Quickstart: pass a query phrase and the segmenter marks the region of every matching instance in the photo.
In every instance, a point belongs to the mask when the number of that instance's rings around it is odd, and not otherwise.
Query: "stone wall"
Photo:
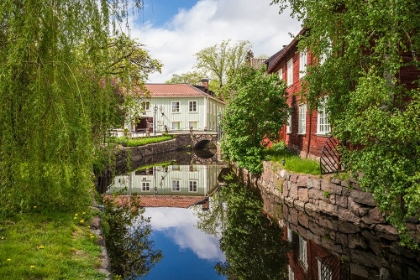
[[[187,149],[191,149],[192,143],[192,137],[188,134],[183,135],[178,135],[175,139],[163,142],[149,144],[144,146],[134,147],[128,148],[122,147],[117,156],[117,170],[124,170],[127,165],[127,159],[130,158],[132,162],[139,162],[143,159],[151,156],[156,155]]]
[[[280,198],[284,203],[297,209],[307,212],[315,212],[327,214],[341,220],[351,222],[360,226],[376,230],[391,235],[399,236],[397,230],[386,222],[385,217],[379,210],[371,194],[363,191],[355,180],[344,181],[334,177],[322,178],[318,176],[302,174],[292,174],[278,167],[276,163],[270,162],[264,162],[264,171],[258,178],[244,170],[237,169],[238,175],[242,175],[244,179],[256,184],[268,192]],[[420,224],[416,218],[407,223],[407,227],[412,231],[412,235],[416,240],[420,240]]]
[[[339,259],[343,266],[347,266],[352,275],[363,277],[363,279],[419,279],[420,267],[419,269],[420,256],[416,255],[414,252],[400,246],[398,236],[366,227],[361,227],[351,222],[338,220],[335,217],[316,212],[299,210],[284,203],[282,211],[285,225],[306,240],[308,240],[308,256],[310,264],[309,269],[316,267],[316,261],[315,256],[322,256],[321,252],[325,249]],[[297,235],[292,238],[297,242]]]

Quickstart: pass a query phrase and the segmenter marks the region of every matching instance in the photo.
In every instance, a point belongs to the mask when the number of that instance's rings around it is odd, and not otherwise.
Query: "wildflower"
[[[87,213],[85,212],[81,213],[84,215]]]
[[[94,235],[90,235],[90,237],[92,240],[95,236]]]
[[[41,245],[40,244],[39,249],[44,249],[44,247],[45,246]]]
[[[72,218],[75,219],[77,219],[77,217]]]
[[[8,258],[7,261],[10,262],[11,260],[12,259]]]
[[[32,207],[35,209],[38,207],[36,205]]]
[[[3,236],[2,235],[0,239],[3,240],[5,240],[7,238]]]
[[[82,218],[80,221],[81,224],[85,222],[84,221]]]
[[[76,218],[78,215],[78,213],[76,213],[75,216]]]
[[[31,270],[32,269],[36,267],[33,265],[30,266]]]

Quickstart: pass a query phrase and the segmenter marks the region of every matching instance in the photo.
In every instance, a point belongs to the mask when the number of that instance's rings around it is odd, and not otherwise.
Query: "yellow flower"
[[[81,213],[84,215],[87,213],[85,212]]]
[[[38,206],[33,206],[34,209],[38,208],[36,207]]]
[[[80,223],[84,223],[84,222],[83,218],[81,221],[80,219]]]
[[[39,249],[44,249],[44,247],[45,246],[41,245],[40,244]]]
[[[76,218],[78,215],[78,213],[76,213],[75,216]]]
[[[32,269],[36,267],[33,265],[30,266],[31,270]]]
[[[95,236],[91,234],[90,237],[91,239],[95,238]]]
[[[6,260],[10,262],[12,260],[9,258]]]
[[[74,219],[77,219],[77,217],[74,217]]]

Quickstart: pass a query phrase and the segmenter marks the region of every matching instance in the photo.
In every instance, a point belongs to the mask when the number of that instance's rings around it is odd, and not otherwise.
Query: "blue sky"
[[[144,216],[151,217],[152,234],[151,238],[155,243],[155,249],[161,250],[164,257],[149,273],[144,279],[151,280],[169,279],[174,280],[187,280],[191,279],[210,280],[219,280],[225,278],[217,275],[214,269],[215,264],[225,260],[224,254],[220,251],[219,244],[219,238],[206,234],[197,228],[197,219],[192,209],[172,208],[161,207],[163,208],[146,208]]]
[[[252,43],[255,56],[264,55],[271,56],[292,40],[289,34],[297,34],[301,29],[299,21],[290,18],[288,10],[279,16],[278,11],[278,6],[269,6],[271,0],[171,0],[145,0],[145,8],[130,19],[130,36],[144,44],[152,57],[161,61],[164,65],[161,74],[157,73],[153,74],[149,77],[149,82],[156,83],[162,83],[171,78],[173,74],[179,74],[192,71],[195,63],[194,54],[207,47],[219,44],[224,40],[230,39],[232,43],[242,40],[248,40]]]

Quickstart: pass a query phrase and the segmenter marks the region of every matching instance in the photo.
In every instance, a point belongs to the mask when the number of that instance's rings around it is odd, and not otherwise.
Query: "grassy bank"
[[[43,213],[36,208],[30,213],[19,214],[12,218],[3,219],[0,223],[0,279],[104,279],[104,275],[97,271],[101,264],[98,257],[101,251],[100,246],[96,244],[98,238],[90,233],[89,223],[90,215],[84,212],[78,213]]]
[[[122,137],[114,138],[110,138],[110,142],[122,145],[128,147],[133,147],[146,145],[148,144],[161,142],[170,140],[175,138],[175,136],[171,135],[163,135],[161,136],[150,137],[130,138]]]
[[[273,145],[272,148],[264,150],[264,158],[270,161],[277,162],[286,170],[297,173],[302,173],[316,175],[321,175],[320,169],[319,162],[313,160],[300,158],[296,153],[287,149],[283,142],[280,142]]]

